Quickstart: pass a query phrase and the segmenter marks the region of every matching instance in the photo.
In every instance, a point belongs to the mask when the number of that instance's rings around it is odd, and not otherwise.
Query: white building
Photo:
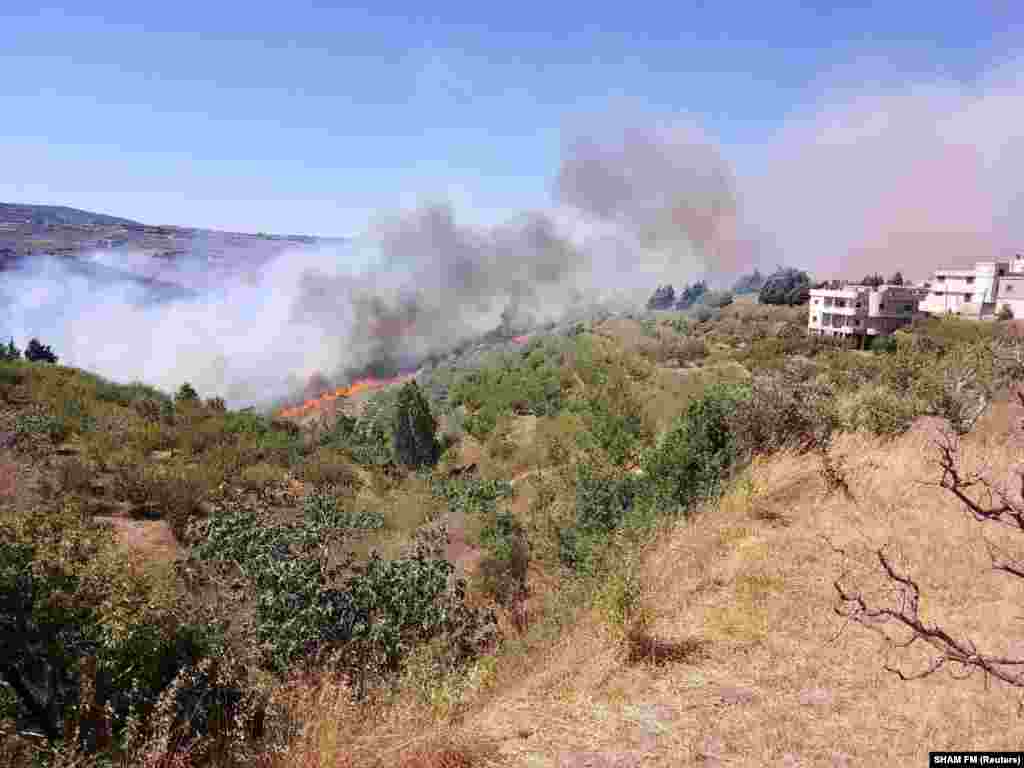
[[[935,271],[926,300],[921,303],[921,310],[936,315],[954,314],[977,318],[994,316],[1003,306],[1008,306],[1016,317],[1024,317],[1024,254],[1017,254],[1011,262],[995,261],[977,262],[973,269],[940,269]]]
[[[811,335],[834,337],[854,337],[862,341],[866,337],[889,334],[901,327],[909,324],[917,316],[921,291],[911,286],[884,285],[875,289],[866,286],[849,285],[839,289],[814,289],[810,291],[808,331]]]

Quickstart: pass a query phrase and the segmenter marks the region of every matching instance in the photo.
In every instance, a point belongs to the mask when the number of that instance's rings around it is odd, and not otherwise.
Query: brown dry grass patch
[[[920,656],[892,657],[873,633],[844,625],[834,614],[835,594],[832,583],[847,566],[824,540],[853,552],[883,543],[899,549],[908,568],[925,590],[924,616],[970,637],[986,650],[1003,651],[1020,635],[1019,617],[1024,584],[992,572],[981,530],[944,490],[925,484],[937,480],[930,447],[932,425],[923,422],[895,442],[884,443],[862,435],[842,436],[833,450],[844,459],[855,500],[828,493],[815,460],[788,454],[755,465],[749,484],[736,483],[733,493],[655,546],[646,556],[642,579],[656,614],[648,636],[679,648],[700,648],[676,664],[631,666],[589,616],[532,661],[534,670],[499,692],[466,722],[473,732],[495,737],[514,728],[533,733],[528,741],[508,739],[503,750],[513,765],[552,764],[565,750],[623,750],[643,744],[646,765],[670,766],[698,757],[708,737],[720,742],[722,762],[738,765],[777,763],[788,753],[806,764],[829,764],[836,750],[848,755],[853,765],[893,758],[922,761],[929,750],[1017,749],[1020,731],[1019,692],[979,677],[957,682],[944,675],[906,684],[882,669],[886,661],[900,661],[911,671],[921,668]],[[1013,440],[1008,406],[999,403],[963,447],[967,464],[988,465],[999,478],[1023,456]],[[642,741],[634,712],[647,704],[670,707],[680,715],[653,741]],[[865,590],[884,599],[885,586],[868,557],[860,577]],[[743,690],[744,696],[719,695],[731,690]]]

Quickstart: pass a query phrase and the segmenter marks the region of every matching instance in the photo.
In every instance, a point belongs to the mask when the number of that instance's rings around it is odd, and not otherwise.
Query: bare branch
[[[835,609],[837,614],[882,635],[892,648],[904,650],[920,640],[931,646],[934,653],[925,669],[910,674],[888,663],[884,668],[904,681],[918,680],[933,674],[950,663],[964,668],[964,674],[955,677],[963,679],[979,669],[1014,686],[1024,687],[1024,671],[1009,671],[1002,667],[1024,667],[1024,659],[978,653],[976,646],[969,638],[957,638],[941,627],[926,624],[919,615],[920,588],[910,576],[899,572],[882,549],[877,549],[876,555],[887,577],[899,586],[898,608],[870,608],[861,593],[847,590],[838,579],[834,584],[841,602]],[[911,632],[907,639],[899,639],[886,633],[878,624],[894,623]]]

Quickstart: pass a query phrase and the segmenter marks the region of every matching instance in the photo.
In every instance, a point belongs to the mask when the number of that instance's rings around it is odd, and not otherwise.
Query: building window
[[[1003,268],[999,268],[998,271],[998,275],[1000,276],[1004,276],[1005,274],[1005,269]]]
[[[1008,293],[1012,292],[1014,288],[1013,289],[1013,285],[1009,283],[1005,285],[1005,292]]]
[[[911,304],[905,304],[904,307],[904,311],[912,311],[913,309],[913,305]]]
[[[964,296],[965,301],[970,301],[972,297],[972,294],[969,293],[965,293]]]
[[[855,305],[855,308],[861,308],[862,304],[862,303],[858,301]]]
[[[944,282],[946,278],[945,277],[944,275],[937,275],[935,279],[939,282]]]
[[[880,303],[879,306],[879,310],[881,311],[885,309],[885,305],[884,303]]]
[[[967,277],[966,279],[966,283],[969,284],[973,284],[975,280],[975,278],[973,277]]]

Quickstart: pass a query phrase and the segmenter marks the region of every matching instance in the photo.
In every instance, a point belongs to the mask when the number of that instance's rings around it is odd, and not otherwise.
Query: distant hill
[[[35,226],[53,226],[57,225],[74,226],[143,226],[138,222],[123,218],[81,210],[65,206],[39,205],[12,203],[0,203],[0,224],[31,224]]]
[[[0,273],[36,256],[52,256],[74,260],[97,251],[118,251],[146,255],[169,262],[188,256],[226,264],[235,263],[249,265],[264,263],[284,251],[298,246],[333,245],[346,242],[345,238],[259,233],[242,233],[178,226],[145,224],[129,219],[63,206],[16,203],[0,203]]]

